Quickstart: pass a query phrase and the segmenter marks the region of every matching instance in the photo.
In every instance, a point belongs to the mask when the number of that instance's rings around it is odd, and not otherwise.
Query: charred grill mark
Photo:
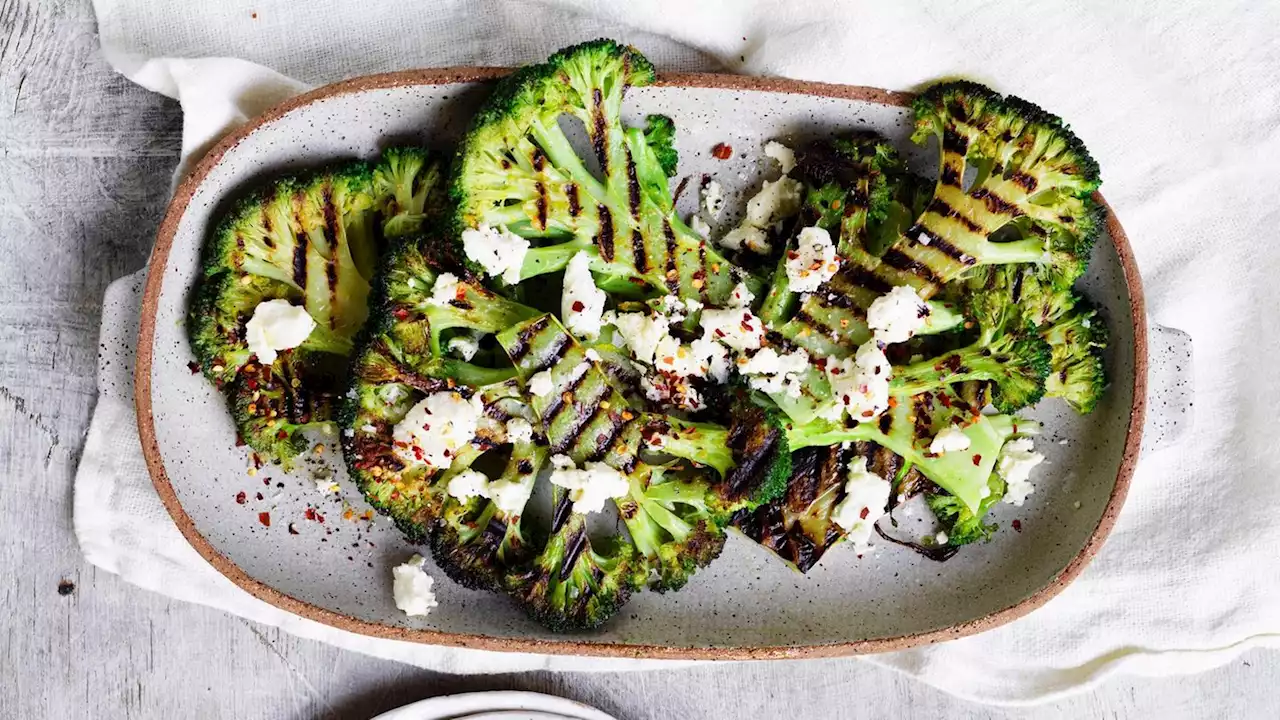
[[[542,172],[546,165],[547,159],[545,155],[539,146],[534,145],[531,155],[531,164],[534,171],[540,173]]]
[[[677,186],[672,200],[673,205],[678,202],[681,196],[688,184],[689,180],[689,176],[684,176]]]
[[[941,168],[939,179],[940,184],[959,188],[961,185],[959,173],[955,167],[948,163],[944,163]]]
[[[485,415],[494,419],[500,422],[505,422],[514,417],[496,403],[485,404]]]
[[[968,230],[974,233],[978,233],[982,231],[982,227],[957,211],[949,204],[944,200],[940,198],[935,198],[930,203],[927,209],[929,211],[954,220],[960,223]],[[942,240],[931,232],[936,242]]]
[[[535,186],[538,197],[536,203],[536,218],[535,225],[540,230],[545,230],[547,226],[548,212],[548,197],[546,188],[544,182],[538,181]]]
[[[1015,271],[1011,292],[1011,297],[1015,303],[1019,303],[1021,300],[1021,296],[1023,287],[1024,273],[1020,271]]]
[[[700,295],[705,303],[708,299],[708,285],[705,281],[707,273],[707,258],[706,241],[699,242],[698,252],[699,256],[698,264],[698,269],[693,273],[694,280],[702,281],[700,291]]]
[[[544,316],[529,324],[516,335],[515,341],[509,351],[512,361],[518,364],[531,349],[532,341],[547,328],[550,322],[549,316]]]
[[[566,491],[561,497],[554,510],[550,530],[552,534],[559,532],[572,514],[572,503]]]
[[[529,368],[534,372],[539,372],[547,370],[559,362],[567,348],[573,344],[569,336],[563,334],[559,334],[552,340],[552,344],[543,358],[537,363],[535,367]]]
[[[1029,194],[1033,193],[1038,185],[1036,178],[1028,174],[1020,172],[1015,172],[1008,178],[1014,183],[1025,190],[1025,192]]]
[[[677,243],[674,232],[669,220],[663,219],[663,230],[667,255],[665,264],[666,270],[665,283],[671,292],[675,293],[679,286],[679,274],[676,262]]]
[[[927,437],[931,430],[931,414],[930,410],[932,403],[931,399],[927,402],[924,400],[931,397],[926,393],[912,397],[912,416],[914,417],[913,428],[916,437],[920,438]]]
[[[588,373],[583,373],[562,389],[558,390],[554,395],[551,402],[544,409],[541,417],[544,427],[549,428],[560,412],[577,404],[576,398],[566,403],[565,398],[566,394],[571,397],[583,383]],[[557,442],[556,446],[562,444]]]
[[[881,413],[878,423],[878,428],[881,434],[888,435],[892,429],[894,420],[892,412],[886,412]]]
[[[576,184],[570,183],[565,186],[565,191],[568,203],[568,211],[571,217],[576,218],[581,212],[581,207],[579,195],[579,189]]]
[[[1012,218],[1019,217],[1024,214],[1020,209],[989,190],[985,189],[980,189],[977,191],[969,194],[974,199],[982,201],[989,212],[993,214],[1005,216]]]
[[[969,143],[968,139],[958,133],[953,129],[949,128],[944,130],[941,141],[943,151],[954,153],[961,155],[966,155]]]
[[[643,273],[648,272],[648,258],[643,236],[639,229],[633,229],[631,239],[634,266],[638,272]]]
[[[847,311],[855,315],[860,318],[866,318],[866,310],[858,305],[849,297],[845,294],[840,292],[828,292],[824,294],[821,289],[814,296],[823,307],[836,307]]]
[[[960,263],[969,266],[975,265],[976,259],[961,250],[951,243],[940,238],[935,238],[931,244],[931,246]]]
[[[604,175],[608,177],[609,171],[607,129],[606,119],[604,113],[602,92],[600,88],[594,88],[592,92],[592,117],[593,125],[591,135],[592,145]]]
[[[864,267],[846,261],[839,272],[841,278],[852,285],[861,287],[878,294],[885,294],[891,290],[892,286]]]
[[[270,237],[273,226],[270,213],[266,212],[262,212],[263,237],[262,239],[265,246],[269,249],[275,249],[275,241]]]
[[[566,551],[564,559],[560,569],[559,579],[563,581],[569,577],[579,557],[585,549],[587,544],[587,539],[585,529],[577,533],[566,544]]]
[[[629,421],[623,420],[620,416],[613,413],[607,413],[606,417],[609,422],[609,428],[607,432],[598,434],[596,438],[597,446],[590,459],[594,461],[601,460],[612,447],[629,423]]]
[[[811,315],[802,308],[796,314],[793,319],[799,323],[815,329],[820,335],[829,336],[835,329]]]
[[[880,258],[882,262],[892,268],[918,276],[936,284],[944,284],[943,280],[937,276],[930,267],[911,258],[896,248],[890,248]],[[920,229],[917,227],[914,234],[918,234]]]
[[[535,468],[533,462],[526,458],[519,461],[517,465],[517,470],[520,475],[527,475],[533,473]]]
[[[613,220],[610,212],[606,206],[598,204],[597,209],[599,216],[599,233],[596,239],[602,259],[608,262],[612,262],[615,256]]]
[[[858,182],[850,191],[848,195],[844,215],[846,216],[850,215],[860,210],[866,210],[869,206],[869,194],[867,186],[867,182]]]
[[[454,298],[454,299],[449,300],[448,304],[453,307],[463,310],[470,310],[474,308],[473,304],[463,299]]]
[[[307,254],[308,236],[305,232],[297,234],[292,261],[292,274],[294,282],[297,286],[305,292],[307,275]]]
[[[633,218],[638,220],[639,216],[641,200],[641,190],[633,157],[628,149],[626,152],[628,191],[630,211]]]

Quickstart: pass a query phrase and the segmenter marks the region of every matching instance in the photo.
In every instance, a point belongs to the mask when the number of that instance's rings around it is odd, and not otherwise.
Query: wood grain
[[[444,693],[491,689],[525,689],[560,694],[593,704],[626,720],[711,717],[874,718],[1280,717],[1280,652],[1253,652],[1226,668],[1191,678],[1114,680],[1093,693],[1026,711],[995,709],[961,702],[923,685],[855,660],[722,665],[639,674],[530,674],[464,678],[445,676],[346,652],[220,613],[139,590],[84,563],[71,532],[71,483],[94,401],[97,336],[102,292],[110,281],[143,266],[165,203],[180,144],[180,113],[177,104],[141,90],[113,74],[99,56],[89,0],[41,3],[0,0],[0,468],[0,504],[7,509],[0,536],[0,718],[366,718],[401,703]],[[76,586],[68,596],[57,593],[63,580]],[[892,698],[891,705],[867,704],[868,698]]]

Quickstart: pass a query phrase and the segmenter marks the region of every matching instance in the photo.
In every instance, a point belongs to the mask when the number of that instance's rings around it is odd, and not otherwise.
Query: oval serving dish
[[[201,248],[213,218],[235,191],[258,177],[345,157],[369,157],[393,143],[415,142],[440,147],[458,138],[490,82],[508,71],[495,68],[454,68],[375,75],[326,86],[279,105],[219,142],[180,185],[160,228],[146,287],[135,377],[139,427],[148,467],[160,496],[183,534],[214,567],[251,594],[290,612],[349,631],[400,640],[511,651],[676,659],[736,659],[831,656],[894,650],[972,634],[1013,620],[1040,606],[1074,579],[1102,545],[1122,505],[1138,454],[1145,409],[1147,331],[1140,280],[1124,231],[1111,211],[1081,290],[1100,307],[1112,334],[1107,360],[1112,386],[1094,414],[1081,418],[1057,401],[1046,401],[1029,414],[1046,424],[1037,448],[1048,456],[1025,507],[1002,505],[991,516],[1001,527],[990,543],[975,545],[942,565],[890,544],[860,559],[850,548],[835,547],[805,576],[740,535],[732,534],[722,557],[675,594],[638,593],[616,619],[592,634],[553,635],[527,618],[503,596],[462,588],[436,573],[439,605],[427,618],[408,618],[394,607],[389,571],[414,551],[388,521],[364,518],[368,507],[332,455],[342,494],[317,494],[313,475],[323,459],[309,459],[289,474],[269,465],[252,476],[220,394],[188,365],[193,358],[183,325]],[[650,112],[670,115],[676,123],[682,178],[713,174],[726,189],[726,208],[740,210],[768,167],[759,148],[772,138],[794,146],[819,135],[857,128],[871,128],[892,139],[914,168],[932,169],[926,150],[910,143],[909,95],[876,89],[753,77],[703,74],[662,76],[656,86],[631,90],[624,115],[632,123]],[[727,161],[711,157],[717,142],[735,148]],[[682,215],[692,210],[698,193],[687,191],[681,199]]]

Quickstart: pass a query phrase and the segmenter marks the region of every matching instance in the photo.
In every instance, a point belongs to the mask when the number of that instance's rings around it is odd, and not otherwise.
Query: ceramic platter
[[[361,78],[318,89],[275,108],[217,144],[179,188],[160,230],[146,289],[136,380],[140,432],[154,482],[182,532],[215,567],[253,595],[291,612],[350,631],[419,642],[516,651],[664,658],[812,657],[892,650],[977,632],[1019,617],[1044,603],[1075,577],[1102,544],[1124,499],[1138,451],[1146,399],[1146,327],[1140,281],[1118,219],[1111,215],[1081,288],[1102,309],[1111,331],[1108,364],[1112,387],[1094,414],[1080,419],[1059,402],[1046,401],[1031,414],[1045,423],[1045,436],[1036,446],[1048,456],[1026,507],[1000,505],[993,517],[1002,527],[990,543],[969,548],[942,564],[889,544],[860,560],[847,546],[834,548],[805,576],[738,534],[732,534],[721,558],[676,594],[637,593],[616,619],[595,633],[557,637],[529,620],[503,596],[465,589],[436,574],[439,607],[426,618],[409,619],[393,606],[389,570],[414,551],[385,519],[362,520],[368,507],[332,456],[342,494],[323,497],[314,488],[315,459],[289,475],[269,466],[250,477],[246,449],[235,446],[232,422],[216,389],[187,366],[193,359],[184,326],[187,298],[196,278],[200,248],[218,211],[237,190],[259,177],[346,157],[371,157],[390,144],[412,142],[447,148],[459,135],[500,69],[466,68],[407,72]],[[916,170],[933,172],[932,154],[909,143],[908,95],[867,88],[723,75],[666,75],[657,86],[632,90],[625,104],[628,123],[659,112],[676,120],[682,176],[714,175],[726,188],[726,228],[771,169],[762,159],[761,145],[772,138],[797,147],[812,138],[855,128],[875,129],[893,140]],[[735,148],[729,160],[714,159],[710,149],[719,142]],[[682,216],[693,209],[697,192],[685,192]],[[326,518],[324,524],[305,517],[310,505]]]

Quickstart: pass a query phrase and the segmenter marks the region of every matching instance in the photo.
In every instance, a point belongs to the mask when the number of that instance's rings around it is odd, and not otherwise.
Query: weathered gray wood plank
[[[98,53],[89,0],[42,2],[0,0],[0,468],[0,507],[6,508],[0,534],[0,718],[366,718],[401,703],[444,693],[489,689],[529,689],[575,697],[629,720],[692,717],[880,718],[885,716],[971,718],[1043,717],[1280,717],[1280,653],[1254,653],[1226,668],[1194,678],[1117,680],[1090,694],[1024,713],[972,705],[857,661],[718,666],[640,674],[533,674],[470,678],[448,677],[343,651],[139,590],[84,563],[70,529],[71,483],[94,401],[97,334],[102,291],[110,281],[143,265],[162,210],[180,144],[180,113],[176,104],[135,87],[112,73]],[[891,706],[868,706],[862,698],[892,698]],[[63,580],[76,586],[67,597],[57,592]]]

